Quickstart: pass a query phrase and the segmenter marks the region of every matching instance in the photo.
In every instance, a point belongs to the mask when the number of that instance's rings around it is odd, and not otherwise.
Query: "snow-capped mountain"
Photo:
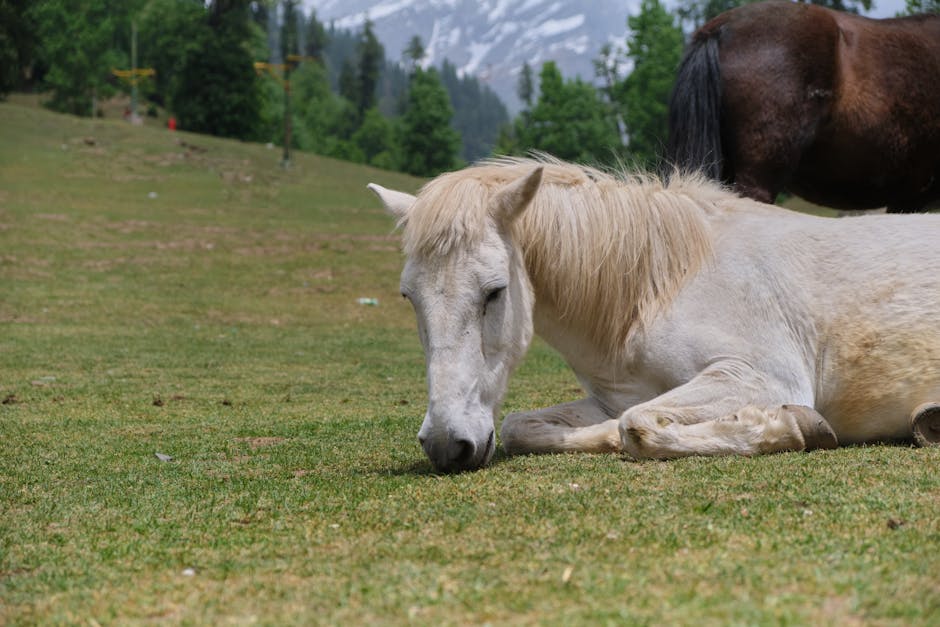
[[[519,106],[516,90],[519,71],[525,61],[537,72],[545,61],[555,61],[564,75],[591,81],[594,77],[593,62],[604,42],[624,43],[627,30],[626,21],[628,14],[637,12],[640,0],[305,0],[306,7],[315,9],[318,19],[325,24],[333,23],[339,28],[358,30],[367,18],[371,20],[389,59],[398,59],[413,36],[419,36],[427,49],[426,64],[439,65],[446,57],[462,72],[476,76],[486,83],[514,110]]]

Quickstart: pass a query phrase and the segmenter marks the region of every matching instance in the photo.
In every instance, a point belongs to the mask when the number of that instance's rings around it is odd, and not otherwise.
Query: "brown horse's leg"
[[[887,207],[886,212],[890,214],[920,213],[927,211],[924,207],[912,207],[908,205],[893,205]]]
[[[722,118],[724,122],[723,135],[726,147],[726,177],[740,193],[766,203],[774,203],[777,193],[791,187],[806,151],[816,142],[819,128],[831,109],[837,75],[836,58],[839,36],[837,24],[817,8],[794,7],[787,3],[759,3],[728,12],[721,42]]]
[[[767,204],[773,204],[779,191],[777,186],[767,182],[760,182],[750,175],[748,171],[738,172],[735,178],[734,185],[734,190],[739,194]]]
[[[772,93],[772,84],[764,84],[770,80],[763,76],[755,77],[738,68],[732,68],[726,82],[726,104],[729,118],[735,120],[734,127],[728,130],[731,140],[728,144],[728,163],[730,167],[727,172],[736,192],[764,203],[773,204],[778,193],[786,187],[796,170],[809,131],[815,124],[815,113],[794,99],[783,96],[763,102],[753,102],[754,94]],[[766,73],[785,84],[779,87],[782,93],[801,90],[794,77],[777,79],[781,72]]]

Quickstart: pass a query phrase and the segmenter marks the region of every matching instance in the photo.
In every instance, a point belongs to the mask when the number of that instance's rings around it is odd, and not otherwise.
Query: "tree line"
[[[152,67],[156,74],[139,85],[144,111],[161,107],[176,119],[179,129],[250,141],[281,143],[285,140],[283,121],[289,105],[292,147],[357,162],[428,176],[490,154],[501,127],[510,120],[504,105],[492,91],[472,77],[458,75],[457,68],[447,61],[439,69],[423,66],[424,47],[416,37],[403,63],[388,59],[368,20],[359,32],[340,31],[319,21],[314,13],[306,15],[297,0],[0,0],[0,96],[18,89],[36,89],[44,93],[46,106],[57,111],[86,116],[100,114],[100,102],[128,89],[111,71],[131,67],[132,32],[137,31],[137,67]]]
[[[125,89],[111,73],[111,68],[129,68],[132,32],[138,31],[138,67],[154,67],[156,74],[140,86],[145,100],[175,116],[181,129],[252,141],[283,143],[285,110],[289,107],[292,123],[291,147],[427,177],[488,155],[542,151],[567,160],[601,164],[624,163],[645,167],[655,165],[666,135],[666,106],[687,33],[708,19],[747,0],[681,0],[672,11],[659,0],[642,0],[638,12],[627,19],[628,35],[621,44],[603,44],[594,59],[595,77],[566,78],[551,60],[537,69],[525,64],[519,71],[518,94],[524,108],[511,119],[499,97],[473,77],[461,76],[449,60],[438,68],[426,67],[422,40],[414,36],[401,59],[388,59],[368,19],[358,33],[337,29],[318,20],[315,12],[306,15],[297,0],[0,0],[0,96],[14,89],[36,88],[48,94],[46,103],[51,109],[81,115],[95,115],[95,103]],[[851,11],[871,8],[871,0],[813,0],[818,4]],[[940,11],[940,0],[907,0],[909,12]]]

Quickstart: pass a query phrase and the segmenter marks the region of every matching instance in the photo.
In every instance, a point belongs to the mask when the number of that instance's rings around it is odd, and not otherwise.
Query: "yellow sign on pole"
[[[132,123],[139,123],[139,119],[137,115],[137,86],[143,80],[152,76],[156,73],[154,69],[150,68],[137,68],[137,28],[136,21],[132,21],[131,46],[131,64],[132,66],[130,70],[119,70],[112,67],[112,74],[131,86],[131,96],[130,119]]]
[[[154,76],[156,73],[154,69],[150,68],[142,68],[127,70],[120,70],[112,68],[111,73],[129,85],[134,86],[138,85],[143,79]]]

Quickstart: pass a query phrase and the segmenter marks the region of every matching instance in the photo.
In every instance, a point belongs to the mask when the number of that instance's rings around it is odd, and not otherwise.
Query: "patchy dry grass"
[[[502,457],[482,472],[450,477],[433,476],[414,439],[424,404],[423,362],[409,309],[396,294],[400,260],[391,222],[363,188],[368,180],[414,191],[419,181],[304,155],[287,173],[276,166],[279,155],[260,147],[114,123],[81,121],[11,104],[0,107],[0,624],[38,623],[510,624],[936,624],[940,617],[940,472],[940,451],[883,445],[766,457],[632,464],[611,456]],[[554,353],[537,343],[510,387],[507,411],[577,398],[577,384]],[[379,298],[379,307],[361,307],[359,296]]]

